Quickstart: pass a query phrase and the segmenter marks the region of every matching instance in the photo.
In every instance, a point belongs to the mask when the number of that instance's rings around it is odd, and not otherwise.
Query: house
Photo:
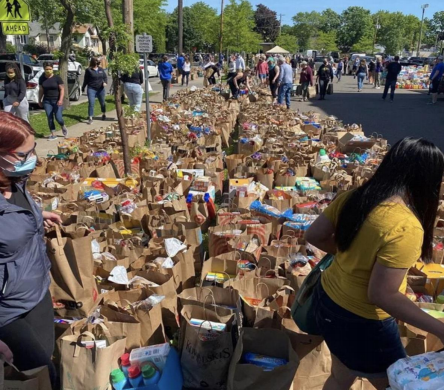
[[[59,49],[61,45],[61,30],[60,23],[55,23],[53,27],[48,29],[48,31],[38,22],[30,22],[29,25],[30,33],[28,37],[29,43],[38,44],[48,46],[48,38],[49,40],[50,53],[54,50]],[[26,43],[25,41],[21,43]]]
[[[78,48],[85,49],[89,49],[97,53],[102,54],[103,50],[102,45],[98,36],[97,29],[93,26],[89,24],[81,24],[83,25],[76,24],[73,29],[73,46]]]

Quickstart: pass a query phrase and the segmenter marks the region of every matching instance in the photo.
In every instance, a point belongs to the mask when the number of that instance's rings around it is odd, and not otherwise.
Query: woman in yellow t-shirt
[[[368,378],[377,389],[385,389],[388,385],[386,369],[398,359],[406,357],[395,318],[435,335],[444,341],[444,324],[424,312],[405,296],[407,271],[421,257],[425,262],[432,257],[433,229],[439,201],[439,193],[444,171],[444,156],[436,146],[426,140],[405,138],[392,147],[371,179],[358,189],[340,195],[313,224],[306,234],[306,240],[322,250],[336,255],[332,265],[324,272],[314,297],[317,324],[333,356],[332,374],[323,390],[348,390],[358,376]]]

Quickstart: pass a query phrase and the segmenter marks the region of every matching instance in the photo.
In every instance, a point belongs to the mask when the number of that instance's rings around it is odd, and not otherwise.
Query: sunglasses
[[[35,143],[33,148],[29,151],[28,152],[10,151],[9,154],[13,155],[17,158],[21,160],[23,163],[27,161],[30,156],[34,154],[37,144],[38,143]]]

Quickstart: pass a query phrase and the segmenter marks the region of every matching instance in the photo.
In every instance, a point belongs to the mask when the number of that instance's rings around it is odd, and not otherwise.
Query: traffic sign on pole
[[[0,22],[23,22],[31,20],[30,13],[30,8],[28,4],[25,0],[8,0],[4,1],[1,1],[0,10]]]
[[[152,36],[144,34],[145,35],[136,35],[136,51],[139,53],[150,53],[153,51]]]
[[[29,26],[27,22],[2,22],[2,30],[4,35],[29,35]]]

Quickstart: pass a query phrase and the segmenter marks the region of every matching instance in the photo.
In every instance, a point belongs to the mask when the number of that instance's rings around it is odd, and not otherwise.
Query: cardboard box
[[[345,133],[342,137],[338,139],[338,144],[339,148],[342,153],[352,153],[360,149],[362,152],[373,147],[375,144],[375,140],[363,141],[351,141],[359,133]]]

